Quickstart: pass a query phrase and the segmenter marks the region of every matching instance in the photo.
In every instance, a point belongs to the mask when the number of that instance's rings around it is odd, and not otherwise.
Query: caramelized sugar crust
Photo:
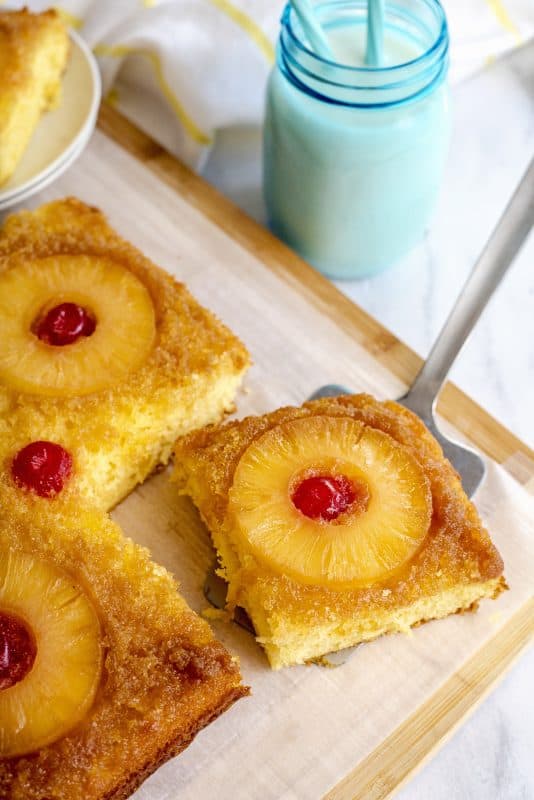
[[[28,61],[41,38],[44,31],[53,28],[59,31],[64,31],[64,25],[58,12],[54,9],[49,9],[40,13],[33,13],[26,8],[16,10],[3,10],[0,14],[0,41],[2,45],[0,50],[1,56],[0,64],[2,68],[2,97],[11,91],[23,88],[28,76]]]
[[[197,426],[218,420],[231,409],[235,390],[250,361],[246,348],[215,316],[198,304],[185,287],[152,263],[110,228],[101,212],[73,198],[46,204],[33,212],[23,211],[8,217],[0,233],[0,273],[15,269],[26,262],[56,255],[102,256],[121,265],[139,279],[149,292],[155,309],[156,341],[145,362],[111,388],[82,396],[50,396],[25,394],[0,381],[0,457],[7,468],[15,453],[30,441],[48,439],[61,444],[72,453],[79,474],[96,484],[86,494],[93,503],[100,504],[102,490],[110,481],[96,474],[104,458],[135,472],[128,491],[158,464],[157,441],[161,432],[163,454],[158,459],[166,462],[175,436]],[[119,501],[120,497],[106,498],[105,507]],[[113,446],[116,451],[109,460],[109,452]]]
[[[320,624],[332,618],[373,610],[392,611],[410,604],[421,598],[440,593],[457,586],[485,582],[502,576],[503,562],[482,524],[476,509],[464,493],[457,473],[445,458],[439,445],[416,415],[394,402],[380,402],[364,394],[308,402],[299,408],[287,407],[259,417],[251,417],[217,427],[211,426],[182,438],[176,445],[174,478],[183,492],[192,496],[210,530],[225,543],[224,567],[231,582],[232,603],[240,605],[251,588],[267,614],[283,609],[295,622]],[[349,416],[390,435],[418,460],[430,482],[433,511],[429,532],[420,550],[395,576],[367,588],[340,590],[300,584],[284,575],[274,574],[247,553],[233,551],[223,532],[229,492],[238,462],[250,443],[268,430],[284,422],[314,414]],[[505,587],[503,578],[499,590]]]
[[[249,365],[249,357],[245,347],[212,313],[200,306],[185,287],[155,265],[133,246],[118,236],[98,209],[88,206],[73,197],[43,205],[35,211],[23,211],[8,217],[0,233],[0,271],[13,269],[26,261],[57,255],[91,255],[111,258],[134,274],[149,291],[155,309],[157,332],[156,343],[146,363],[116,388],[85,398],[39,398],[39,404],[49,405],[50,410],[77,409],[81,406],[95,407],[105,399],[118,401],[134,394],[156,394],[171,385],[182,384],[191,373],[210,371],[219,360],[228,357],[235,368],[239,371]],[[29,396],[18,397],[18,404],[36,405],[36,399]]]
[[[0,480],[0,558],[7,549],[25,551],[56,566],[85,590],[100,617],[104,652],[104,671],[95,701],[82,724],[61,739],[31,755],[0,761],[0,799],[5,800],[120,800],[128,796],[161,763],[187,746],[198,730],[249,690],[241,685],[238,667],[221,644],[214,639],[209,626],[188,608],[169,572],[151,562],[148,552],[123,536],[117,526],[101,513],[58,502],[56,515],[46,501],[22,497]],[[60,653],[57,668],[61,669]]]

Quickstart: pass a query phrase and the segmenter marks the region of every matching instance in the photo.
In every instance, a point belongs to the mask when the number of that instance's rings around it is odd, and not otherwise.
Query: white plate
[[[91,137],[92,132],[90,129],[86,136],[79,141],[74,149],[69,151],[69,155],[65,159],[61,160],[60,167],[55,171],[45,173],[40,180],[31,183],[25,190],[18,192],[16,196],[5,200],[0,199],[0,213],[8,209],[13,209],[28,198],[40,192],[44,189],[73,164],[82,153]]]
[[[86,44],[74,31],[70,31],[71,51],[66,71],[62,79],[62,95],[59,107],[43,114],[27,149],[14,174],[0,190],[0,208],[4,209],[19,202],[41,188],[44,180],[48,178],[47,184],[61,174],[81,152],[81,143],[87,144],[96,122],[101,93],[100,77],[96,61]]]

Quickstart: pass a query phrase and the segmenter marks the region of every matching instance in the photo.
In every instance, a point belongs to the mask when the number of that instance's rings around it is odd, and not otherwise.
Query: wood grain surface
[[[350,774],[333,789],[324,796],[323,800],[383,800],[392,796],[416,770],[421,768],[438,746],[445,744],[466,717],[471,714],[489,693],[495,684],[518,658],[534,632],[534,599],[523,607],[509,622],[507,626],[484,647],[483,653],[478,653],[450,678],[429,701],[425,703]]]
[[[295,314],[295,324],[318,325],[318,336],[336,335],[348,354],[341,357],[340,366],[346,368],[353,356],[349,343],[354,342],[377,364],[394,376],[398,385],[410,383],[421,365],[419,357],[268,232],[136,128],[110,106],[103,105],[99,120],[99,130],[148,169],[164,186],[158,194],[158,203],[174,193],[181,198],[176,208],[185,216],[188,206],[201,213],[184,221],[181,241],[196,262],[190,267],[184,264],[185,276],[201,299],[223,313],[223,318],[234,327],[231,315],[256,337],[257,356],[282,359],[284,341],[276,349],[251,327],[261,306],[244,280],[239,282],[244,270],[250,270],[250,281],[271,297],[283,288],[286,320],[290,297],[302,302]],[[390,732],[333,788],[323,794],[325,800],[382,800],[388,797],[419,767],[488,693],[532,637],[534,630],[533,605],[531,600],[517,609],[495,633],[487,636],[482,647],[463,662],[432,694]],[[202,603],[199,578],[212,555],[206,534],[186,503],[178,503],[165,477],[160,475],[140,488],[116,511],[128,534],[150,546],[155,557],[177,573],[187,598]],[[441,415],[524,485],[533,483],[534,452],[452,384],[447,384],[438,404]],[[256,671],[255,702],[259,708],[264,700],[274,714],[281,713],[271,699],[284,680],[280,673],[271,677],[266,671],[255,644],[238,631],[241,658]],[[289,372],[280,367],[270,376],[274,386],[263,391],[267,370],[251,379],[251,398],[241,398],[240,403],[248,414],[263,410],[261,404],[287,389]],[[79,169],[90,199],[118,188],[124,172],[101,177],[101,186],[91,177],[94,164],[89,155]],[[206,254],[220,260],[206,275],[217,278],[220,265],[226,258],[230,288],[223,287],[224,298],[217,309],[219,287],[208,286],[196,271]],[[198,796],[198,762],[203,753],[194,746],[179,759],[181,775],[191,776]],[[231,291],[246,290],[250,307],[241,323]],[[195,544],[185,553],[182,541],[168,539],[171,527],[178,537],[193,524]],[[160,224],[151,198],[147,198],[145,226]],[[305,396],[309,376],[302,370],[301,382],[293,389],[293,396]],[[253,704],[249,714],[238,708],[235,713],[249,720],[248,735],[256,718]],[[198,256],[190,249],[194,236],[211,238],[209,245],[201,241]],[[284,796],[294,798],[314,796],[307,786]],[[127,214],[117,206],[115,222],[127,224]],[[309,670],[301,679],[303,688],[317,680]],[[220,236],[202,225],[203,217],[225,234]],[[76,180],[67,177],[58,190],[70,191]],[[170,797],[161,777],[156,797]],[[173,254],[163,241],[162,252],[168,264]],[[209,747],[212,729],[203,733],[203,748]],[[150,188],[139,171],[133,179],[144,183],[139,192]],[[149,788],[141,790],[141,798],[153,797]],[[414,653],[402,651],[408,666]],[[322,687],[326,693],[332,681],[323,678]],[[152,530],[147,532],[144,520],[152,519]],[[291,692],[295,693],[300,685],[295,677]],[[306,351],[308,358],[314,358],[312,344]],[[106,150],[101,141],[96,143],[95,149]],[[229,636],[216,625],[217,635]],[[421,643],[426,632],[414,635]],[[370,648],[361,657],[372,659]],[[157,236],[152,237],[153,248],[157,248]],[[244,253],[228,242],[228,236]],[[291,675],[283,678],[291,684]]]

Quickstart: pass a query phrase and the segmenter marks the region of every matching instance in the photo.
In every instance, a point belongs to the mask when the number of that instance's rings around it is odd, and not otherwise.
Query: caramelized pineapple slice
[[[230,492],[227,526],[229,536],[235,536],[238,549],[246,549],[276,572],[286,574],[299,582],[335,588],[364,587],[389,577],[417,552],[429,529],[432,507],[429,483],[420,465],[409,452],[388,435],[351,418],[317,415],[284,423],[266,432],[249,446],[238,464]]]
[[[0,381],[21,392],[53,396],[82,395],[113,387],[144,362],[153,346],[155,335],[155,318],[153,304],[148,291],[134,275],[118,263],[107,258],[79,255],[58,255],[19,264],[0,274],[0,327],[3,343],[0,352]],[[81,318],[72,320],[63,312],[78,308]],[[58,322],[63,325],[63,339],[54,335]]]
[[[90,600],[68,575],[61,573],[49,564],[28,554],[10,550],[0,554],[0,758],[17,756],[33,752],[61,737],[81,721],[92,704],[100,681],[102,653],[99,621]]]

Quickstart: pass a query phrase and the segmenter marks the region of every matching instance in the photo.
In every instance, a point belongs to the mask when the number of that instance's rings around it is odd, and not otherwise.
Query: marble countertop
[[[534,41],[453,89],[454,133],[445,181],[436,215],[424,241],[397,266],[373,279],[338,284],[340,289],[423,356],[427,353],[468,273],[534,151]],[[519,800],[534,798],[534,703],[532,699],[532,676],[534,672],[534,648],[523,656],[498,687],[418,775],[396,794],[397,800]],[[451,376],[456,383],[530,446],[534,446],[534,237],[532,234],[460,355]],[[262,223],[265,219],[261,197],[260,136],[258,130],[242,129],[222,133],[206,167],[204,176]]]

